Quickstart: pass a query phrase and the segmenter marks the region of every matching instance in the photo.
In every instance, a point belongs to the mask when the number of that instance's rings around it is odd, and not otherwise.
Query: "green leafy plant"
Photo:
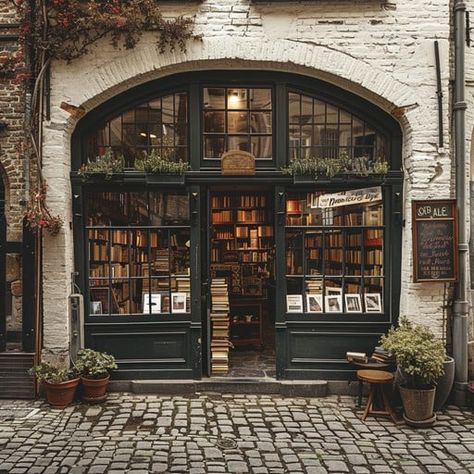
[[[377,159],[373,164],[368,161],[368,157],[360,157],[353,161],[346,152],[342,152],[338,157],[320,157],[322,158],[311,157],[295,159],[290,162],[287,167],[282,169],[285,174],[292,175],[307,175],[316,178],[320,176],[331,178],[342,173],[352,173],[360,175],[369,175],[370,173],[385,174],[389,171],[389,164],[382,158]]]
[[[405,381],[405,387],[413,389],[424,389],[435,385],[444,372],[443,365],[445,358],[445,350],[442,341],[433,334],[430,329],[424,326],[412,324],[407,318],[401,318],[397,328],[391,328],[388,333],[381,338],[380,342],[384,348],[392,353],[395,357],[400,370]]]
[[[122,173],[124,169],[124,165],[125,161],[123,155],[115,156],[112,150],[108,150],[104,155],[97,156],[94,160],[90,160],[85,164],[82,165],[78,172],[79,175],[85,177],[92,174],[105,174],[105,179],[111,179],[114,174]]]
[[[173,162],[174,148],[164,148],[161,150],[152,150],[151,152],[136,158],[135,163],[135,169],[149,173],[160,174],[176,174],[174,175],[184,174],[189,168],[189,164],[181,160]]]
[[[54,384],[58,384],[64,382],[74,379],[76,375],[74,371],[63,366],[59,366],[48,362],[43,362],[30,369],[29,374],[34,375],[39,382],[45,382]]]
[[[104,352],[100,352],[89,349],[84,349],[79,352],[75,365],[77,371],[79,375],[85,378],[98,379],[107,377],[113,370],[117,369],[117,365],[113,356]]]

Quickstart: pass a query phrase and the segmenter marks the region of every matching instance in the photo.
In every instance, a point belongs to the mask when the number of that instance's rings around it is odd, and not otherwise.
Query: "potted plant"
[[[108,150],[104,155],[97,156],[94,160],[88,160],[87,163],[83,164],[78,171],[78,175],[84,178],[88,176],[96,175],[103,177],[107,180],[113,179],[114,175],[123,173],[125,165],[125,160],[123,155],[116,156],[112,150]]]
[[[80,380],[73,371],[65,367],[58,366],[48,362],[43,362],[32,368],[30,372],[35,376],[38,382],[43,384],[46,394],[46,398],[49,404],[56,408],[64,408],[73,402],[76,390]]]
[[[82,398],[85,401],[91,403],[99,403],[105,400],[107,396],[106,392],[111,372],[117,367],[114,357],[104,352],[100,352],[89,349],[84,349],[79,352],[75,365],[77,371],[80,376],[83,389]]]
[[[174,181],[180,183],[184,183],[184,175],[187,170],[189,170],[189,164],[181,160],[174,160],[175,151],[174,148],[167,147],[160,150],[153,150],[136,158],[134,166],[136,170],[143,171],[148,174],[155,175],[160,175],[159,181],[163,181],[165,176],[167,181]]]
[[[400,318],[399,327],[390,329],[388,333],[381,338],[380,342],[385,349],[391,352],[395,356],[402,380],[399,387],[404,410],[404,418],[407,423],[413,426],[427,426],[432,424],[436,418],[433,412],[436,384],[439,379],[443,374],[443,364],[445,360],[445,351],[442,341],[435,336],[429,328],[413,324],[406,318]]]
[[[295,182],[300,182],[311,181],[323,177],[330,179],[338,175],[348,174],[356,176],[383,175],[389,171],[389,165],[383,158],[379,158],[374,161],[369,160],[368,156],[359,157],[352,160],[347,153],[341,152],[337,157],[308,157],[291,160],[286,168],[281,169],[285,174],[292,175]]]

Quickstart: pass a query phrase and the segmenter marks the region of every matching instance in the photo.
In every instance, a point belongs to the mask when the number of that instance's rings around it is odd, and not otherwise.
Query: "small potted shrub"
[[[73,402],[76,390],[80,380],[73,371],[65,367],[57,366],[48,362],[43,362],[31,369],[31,373],[34,374],[38,382],[44,386],[48,403],[55,408],[64,408]]]
[[[106,392],[111,372],[117,367],[114,357],[106,353],[95,351],[91,349],[84,349],[79,352],[75,364],[77,372],[80,376],[83,389],[82,399],[89,403],[99,403],[105,400],[107,396]]]
[[[433,411],[436,383],[443,374],[443,364],[445,360],[445,351],[442,341],[435,336],[428,327],[413,325],[406,318],[402,318],[399,323],[399,327],[390,329],[387,335],[382,336],[381,341],[382,346],[394,354],[402,378],[402,382],[399,387],[404,409],[404,418],[407,423],[413,426],[427,426],[433,423],[435,418]]]

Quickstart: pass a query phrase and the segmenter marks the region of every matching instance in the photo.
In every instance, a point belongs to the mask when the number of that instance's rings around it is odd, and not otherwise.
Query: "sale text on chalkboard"
[[[457,281],[457,228],[455,200],[437,201],[413,201],[413,240],[414,262],[414,282],[439,281]]]

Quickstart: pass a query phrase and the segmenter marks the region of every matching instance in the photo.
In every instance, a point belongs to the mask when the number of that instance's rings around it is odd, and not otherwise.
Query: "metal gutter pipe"
[[[468,317],[469,313],[468,292],[468,249],[467,224],[468,217],[466,202],[466,170],[465,129],[465,111],[467,107],[465,100],[465,48],[466,32],[465,25],[466,3],[460,0],[455,0],[454,4],[455,64],[455,94],[453,107],[455,134],[456,186],[456,194],[458,214],[459,264],[459,274],[453,310],[453,356],[455,360],[455,370],[454,399],[455,404],[460,405],[465,404],[467,391],[468,371]]]

